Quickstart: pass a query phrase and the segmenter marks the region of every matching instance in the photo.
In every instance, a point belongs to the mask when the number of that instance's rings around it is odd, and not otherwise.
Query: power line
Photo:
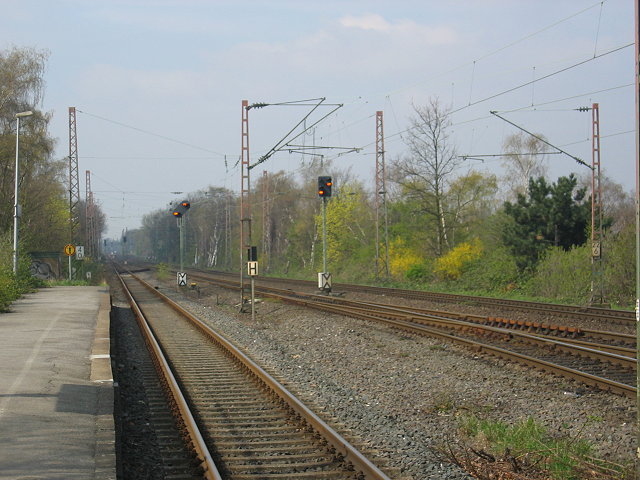
[[[542,106],[583,97],[600,93],[603,93],[614,90],[634,86],[633,82],[628,84],[626,84],[599,90],[595,91],[587,92],[580,94],[553,100],[523,107],[520,107],[516,109],[508,110],[503,110],[502,113],[510,113],[524,110],[539,106]]]
[[[324,104],[326,97],[319,97],[321,98],[277,103],[255,103],[246,107],[248,110],[252,108],[260,108],[268,106],[310,106],[312,107],[302,119],[292,128],[265,154],[260,157],[257,162],[247,167],[250,170],[264,162],[274,154],[281,151],[287,151],[290,153],[302,153],[313,150],[320,149],[338,149],[344,147],[328,147],[297,145],[293,145],[292,142],[306,133],[343,106],[343,104]],[[306,121],[320,106],[334,108],[307,127]],[[290,138],[290,137],[300,125],[303,125],[302,131]],[[316,102],[314,103],[305,103],[307,102]]]
[[[475,105],[503,95],[558,74],[587,63],[594,60],[629,47],[633,45],[633,42],[625,45],[618,47],[588,59],[579,62],[534,80],[516,86],[461,107],[448,113],[449,115],[463,110]],[[587,95],[609,91],[629,86],[634,84],[627,84],[574,96],[542,103],[535,105],[545,105],[562,101],[581,97]],[[399,136],[401,139],[403,135],[416,127],[409,127],[405,129],[387,136],[385,136],[385,141]],[[489,118],[487,115],[476,119],[458,123],[456,125]],[[376,142],[371,142],[359,147],[361,150],[371,146]],[[506,111],[510,112],[527,109],[533,107],[530,105],[522,108]]]
[[[599,1],[579,11],[553,23],[541,29],[531,33],[497,49],[483,55],[469,62],[457,66],[427,79],[413,83],[407,86],[383,93],[377,94],[388,97],[391,95],[416,86],[424,84],[462,69],[470,65],[474,65],[478,62],[492,56],[520,43],[555,27],[584,13],[604,3],[604,1]],[[350,103],[357,103],[356,100]]]
[[[583,165],[591,169],[594,169],[592,167],[576,156],[572,155],[547,141],[543,138],[529,131],[518,125],[499,115],[496,111],[491,111],[490,113],[508,123],[521,130],[542,142],[548,145],[562,153],[574,159],[578,163]]]
[[[596,56],[589,58],[566,67],[536,79],[520,84],[516,86],[492,95],[468,104],[448,113],[453,114],[470,107],[487,101],[541,81],[569,70],[590,62],[594,60],[619,51],[634,45],[634,43],[629,43],[615,48]]]
[[[220,156],[224,157],[225,154],[218,152],[202,147],[198,146],[185,142],[163,135],[148,131],[140,128],[125,124],[121,122],[109,119],[108,118],[93,114],[79,110],[76,111],[92,117],[130,129],[136,131],[149,135],[196,149],[208,152]]]

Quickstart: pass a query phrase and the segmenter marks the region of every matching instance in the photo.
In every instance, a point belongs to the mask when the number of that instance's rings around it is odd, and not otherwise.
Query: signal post
[[[323,272],[318,272],[318,288],[323,292],[327,294],[331,293],[331,274],[327,270],[327,243],[326,220],[326,209],[327,199],[331,197],[333,184],[331,176],[318,176],[318,194],[321,199],[322,197],[322,222],[323,244]]]
[[[183,215],[187,212],[190,207],[190,202],[185,200],[177,205],[172,211],[172,215],[177,218],[177,223],[179,230],[179,246],[180,270],[177,274],[177,286],[187,286],[187,281],[186,272],[184,272],[184,222]]]

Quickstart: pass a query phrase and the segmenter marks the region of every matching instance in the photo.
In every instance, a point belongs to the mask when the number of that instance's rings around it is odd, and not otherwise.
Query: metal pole
[[[18,181],[19,183],[19,139],[20,117],[16,115],[16,144],[15,167],[14,203],[14,216],[13,249],[13,269],[14,275],[17,275],[18,269],[18,242],[19,236],[18,232],[20,211],[18,193],[19,195]]]
[[[19,219],[20,215],[21,215],[19,203],[19,142],[20,118],[32,115],[32,110],[15,114],[16,120],[16,150],[15,163],[14,208],[14,220],[13,253],[13,269],[14,275],[17,275],[18,269],[18,261]]]
[[[239,257],[240,261],[240,289],[241,295],[240,312],[245,313],[246,302],[248,302],[246,288],[244,282],[244,269],[246,268],[244,258],[244,251],[251,246],[251,221],[250,188],[249,136],[249,129],[248,116],[249,106],[247,100],[242,100],[242,107],[241,170],[240,213],[240,253]]]
[[[183,217],[178,218],[179,235],[180,247],[180,271],[184,273],[184,265],[183,261],[184,253],[184,231],[183,224],[184,222]]]
[[[635,17],[635,56],[634,60],[635,74],[635,88],[636,142],[636,243],[636,319],[637,351],[637,358],[640,358],[640,30],[639,9],[638,2],[634,2]],[[638,433],[636,450],[636,476],[640,479],[640,389],[638,389],[636,404],[637,414],[636,429]],[[640,385],[640,369],[637,370],[637,385]]]
[[[326,216],[326,208],[327,198],[323,196],[322,200],[323,204],[322,213],[322,223],[323,245],[323,273],[327,274],[327,239]]]
[[[252,321],[255,321],[255,281],[253,276],[250,277],[251,291],[251,317]]]

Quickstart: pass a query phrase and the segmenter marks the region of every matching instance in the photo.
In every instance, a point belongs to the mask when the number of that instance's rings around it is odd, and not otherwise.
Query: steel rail
[[[355,470],[363,475],[366,480],[389,480],[391,479],[369,460],[352,445],[312,411],[273,377],[225,338],[184,308],[143,280],[132,274],[132,276],[164,302],[177,312],[184,316],[206,335],[229,351],[236,359],[248,369],[295,412],[302,418],[348,462],[352,465]]]
[[[408,308],[385,304],[349,300],[338,298],[279,289],[262,285],[257,287],[257,291],[267,295],[280,296],[294,295],[299,298],[303,296],[313,298],[320,303],[330,303],[350,306],[354,309],[359,309],[370,312],[375,308],[397,314],[401,312],[412,320],[437,322],[456,325],[460,328],[471,328],[475,326],[495,333],[508,334],[538,343],[544,343],[558,347],[570,353],[575,353],[602,361],[614,363],[631,368],[636,368],[635,349],[629,347],[610,345],[565,338],[561,341],[555,336],[524,332],[502,327],[495,327],[484,323],[488,318],[482,316],[422,309],[412,307]],[[232,288],[237,288],[237,284],[223,280],[214,280]],[[567,327],[547,326],[540,325],[549,329],[572,331]],[[598,332],[613,338],[617,335],[612,332]],[[628,337],[623,334],[618,334],[617,340]],[[207,281],[212,281],[204,276],[196,276]],[[458,324],[451,323],[450,321],[458,320]],[[580,333],[580,329],[574,329],[575,333]],[[308,304],[311,308],[316,305]],[[596,331],[588,330],[590,332],[596,333]]]
[[[461,344],[473,350],[490,354],[512,361],[515,359],[522,363],[568,377],[603,390],[632,397],[636,396],[636,387],[561,365],[537,358],[461,337],[451,335],[429,327],[404,320],[383,318],[362,311],[356,315],[359,318],[381,322],[415,333],[425,334],[429,336],[445,339],[454,343]],[[345,314],[337,307],[326,303],[320,307],[310,302],[291,298],[292,303],[303,304],[315,308],[320,308],[332,311],[339,314]]]
[[[116,275],[120,281],[124,291],[135,314],[144,337],[149,346],[159,368],[160,372],[171,392],[173,400],[177,407],[199,461],[201,467],[204,471],[204,477],[208,480],[223,480],[210,453],[202,435],[190,410],[187,402],[159,345],[147,320],[120,274],[116,270]]]
[[[478,351],[483,351],[511,360],[515,359],[521,363],[545,370],[551,371],[601,389],[629,396],[636,396],[636,387],[561,365],[498,347],[448,334],[416,323],[409,320],[392,319],[370,313],[373,303],[367,307],[351,308],[349,315],[359,318],[381,322],[416,333],[420,333],[449,340],[455,343],[460,343]],[[264,295],[279,298],[283,301],[318,309],[328,310],[338,314],[345,314],[345,308],[327,303],[329,297],[333,302],[336,298],[305,293],[297,294],[291,290],[284,290],[271,287],[259,286],[258,290]],[[593,355],[605,358],[604,362],[611,362],[637,369],[637,362],[635,358],[600,351],[582,346],[557,341],[556,348],[568,349],[583,356]],[[208,275],[195,275],[191,276],[228,288],[239,289],[237,282],[216,279],[215,281]],[[510,330],[493,327],[492,333],[508,337],[513,337],[515,333],[524,334]],[[468,323],[463,328],[474,329],[487,326]],[[527,340],[538,343],[541,339],[532,334],[528,334]],[[324,301],[307,300],[310,296]],[[442,322],[450,322],[451,319],[442,318]],[[308,298],[302,300],[301,296]]]
[[[281,299],[292,298],[309,298],[313,301],[304,303],[307,307],[329,309],[321,306],[332,305],[338,307],[330,309],[338,313],[344,313],[347,308],[352,314],[354,310],[363,311],[376,318],[386,315],[396,316],[411,322],[424,322],[462,329],[474,329],[501,335],[505,335],[510,338],[515,337],[540,345],[549,347],[569,353],[596,359],[603,362],[607,362],[634,369],[638,366],[636,359],[619,353],[619,349],[614,347],[605,349],[593,344],[574,342],[567,340],[559,340],[555,337],[545,336],[471,322],[461,319],[456,319],[423,313],[414,309],[378,303],[356,301],[292,291],[262,286],[257,289],[264,294],[273,295]],[[627,353],[623,349],[622,353]]]
[[[561,350],[567,353],[585,356],[629,368],[635,369],[637,365],[637,359],[600,350],[594,348],[533,334],[496,327],[478,324],[460,320],[413,312],[409,309],[373,303],[349,301],[341,299],[333,299],[329,304],[333,306],[339,306],[334,311],[340,312],[342,306],[347,305],[351,311],[355,309],[365,312],[374,317],[386,314],[402,319],[408,322],[425,322],[429,324],[433,323],[447,327],[452,326],[458,329],[473,329],[524,340],[543,346],[548,346],[557,350]],[[308,302],[307,306],[324,305],[328,304],[323,301],[326,297],[315,295],[308,296],[316,302]],[[284,299],[289,293],[283,291],[279,293]],[[302,296],[306,294],[297,294],[293,292],[290,294]]]
[[[592,318],[619,321],[626,325],[632,325],[635,320],[635,311],[617,310],[600,307],[556,304],[509,299],[502,299],[490,297],[464,295],[374,286],[342,283],[333,283],[333,290],[338,290],[358,292],[365,292],[387,296],[397,296],[407,298],[481,305],[486,307],[499,306],[515,309],[536,311],[564,316],[571,315],[583,317],[587,316]],[[310,288],[317,288],[315,282],[308,280],[296,280],[274,277],[260,277],[256,282],[275,282],[289,284],[293,283],[299,286],[303,285]],[[228,272],[212,271],[205,271],[194,269],[193,271],[198,272],[203,275],[229,276]]]
[[[478,328],[490,332],[502,334],[507,333],[511,336],[539,343],[561,349],[571,354],[575,353],[608,362],[617,363],[623,366],[636,369],[637,365],[636,359],[626,354],[631,352],[635,355],[634,349],[600,344],[570,339],[559,340],[554,336],[544,335],[519,331],[500,327],[496,327],[467,321],[465,318],[455,319],[420,312],[416,312],[411,308],[398,307],[376,303],[348,301],[341,299],[337,302],[347,302],[351,305],[357,307],[360,303],[365,311],[376,308],[383,312],[400,313],[407,316],[410,321],[420,321],[435,322],[447,325],[455,325],[461,328]]]
[[[465,313],[461,313],[430,309],[411,307],[410,311],[462,320],[482,325],[495,326],[495,322],[503,328],[507,327],[510,330],[524,330],[533,335],[550,338],[561,336],[566,343],[572,343],[601,350],[626,356],[635,357],[635,350],[633,346],[636,340],[635,336],[622,333],[549,324],[489,317]],[[234,289],[238,288],[237,282],[219,279],[212,280],[208,275],[196,274],[192,277]],[[588,341],[583,342],[569,338],[567,336],[586,337],[595,337],[617,342],[625,345],[612,345]],[[264,292],[268,289],[281,290],[276,288],[258,284],[257,291]],[[377,305],[401,308],[390,304],[377,304]],[[547,331],[547,334],[540,334],[539,331]],[[320,299],[328,297],[320,295]],[[348,300],[339,299],[343,302]],[[306,293],[304,295],[314,295]]]
[[[348,304],[348,312],[343,305],[335,305],[340,301],[321,295],[312,295],[262,286],[258,288],[263,295],[272,296],[286,302],[340,314],[346,314],[359,318],[380,322],[409,331],[448,340],[455,343],[462,344],[476,351],[481,351],[513,361],[514,359],[521,363],[555,373],[604,390],[632,397],[636,395],[636,387],[544,360],[477,341],[449,334],[415,322],[412,320],[423,316],[401,308],[384,305],[386,312],[395,310],[404,315],[405,319],[391,318],[372,311],[378,304],[340,300]],[[636,359],[621,355],[601,351],[552,339],[547,339],[531,334],[444,318],[430,320],[451,324],[455,323],[464,328],[471,329],[480,329],[508,337],[517,336],[533,343],[542,343],[567,352],[584,356],[596,357],[605,362],[615,363],[628,368],[638,368]],[[236,283],[232,288],[238,288]],[[361,303],[360,307],[354,304]]]

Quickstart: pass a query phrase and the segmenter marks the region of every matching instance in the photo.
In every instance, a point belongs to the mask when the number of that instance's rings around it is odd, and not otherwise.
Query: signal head
[[[318,192],[319,196],[324,198],[327,197],[331,197],[332,189],[332,178],[329,176],[318,176]]]

